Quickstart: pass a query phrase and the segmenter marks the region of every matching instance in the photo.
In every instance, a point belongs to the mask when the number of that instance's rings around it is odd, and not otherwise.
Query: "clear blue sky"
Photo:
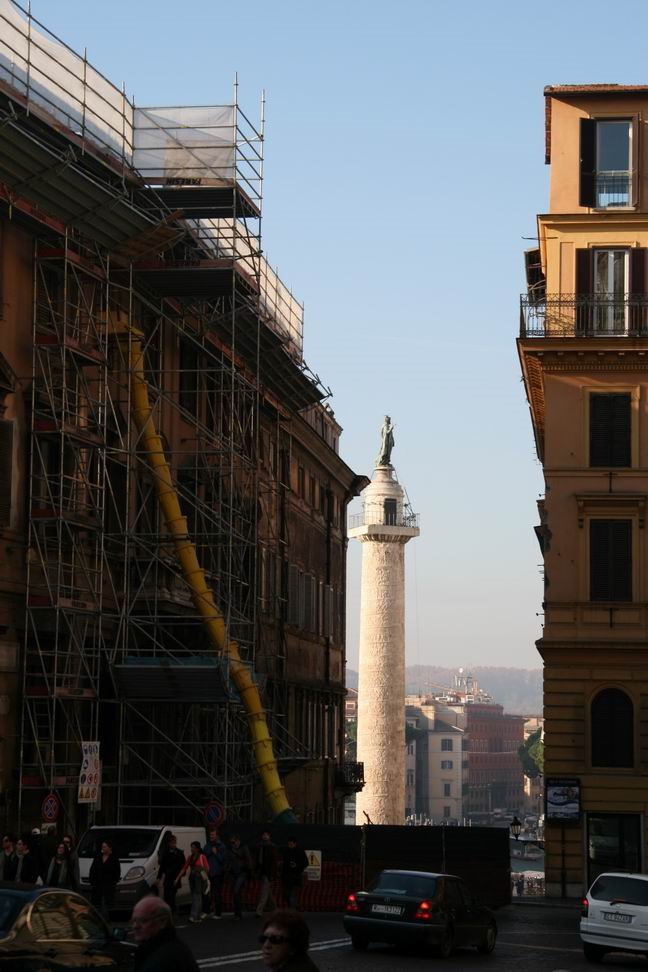
[[[648,6],[644,0],[617,3],[548,1],[536,6],[503,0],[454,2],[341,0],[228,0],[111,0],[32,0],[32,13],[117,83],[123,82],[140,105],[227,103],[237,70],[242,107],[254,115],[263,87],[267,92],[264,240],[268,257],[306,306],[305,350],[308,363],[334,391],[333,408],[344,427],[342,455],[356,471],[371,474],[385,411],[397,425],[393,462],[422,521],[421,537],[407,547],[408,663],[539,667],[534,641],[540,634],[540,555],[533,532],[536,499],[543,490],[515,349],[519,293],[523,289],[522,252],[535,232],[535,215],[547,207],[547,170],[544,165],[542,86],[548,83],[593,82],[647,83]],[[348,651],[351,666],[357,658],[360,548],[350,544]]]

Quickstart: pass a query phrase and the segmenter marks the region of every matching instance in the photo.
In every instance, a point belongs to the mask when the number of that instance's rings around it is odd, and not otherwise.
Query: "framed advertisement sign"
[[[545,818],[547,822],[556,821],[562,822],[579,821],[581,812],[580,787],[580,780],[576,778],[566,778],[546,777],[545,782]]]

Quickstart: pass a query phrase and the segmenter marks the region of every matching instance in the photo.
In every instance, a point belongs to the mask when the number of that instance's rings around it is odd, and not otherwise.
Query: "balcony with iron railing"
[[[603,171],[596,173],[595,181],[596,201],[596,208],[626,208],[630,206],[632,201],[632,173],[625,170],[617,171]]]
[[[625,293],[616,295],[547,294],[542,298],[522,294],[520,310],[520,337],[525,338],[603,338],[607,337],[648,338],[648,294]]]
[[[364,762],[344,761],[335,770],[334,784],[336,788],[351,793],[359,792],[365,786],[364,773]]]
[[[401,512],[388,510],[369,515],[365,512],[350,515],[348,519],[348,525],[349,529],[354,529],[359,528],[367,524],[393,526],[409,528],[419,528],[419,514],[410,511],[406,509]]]

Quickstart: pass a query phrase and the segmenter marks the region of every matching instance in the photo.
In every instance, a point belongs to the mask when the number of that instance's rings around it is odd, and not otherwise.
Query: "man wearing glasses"
[[[149,895],[140,900],[133,909],[131,924],[134,939],[137,945],[134,961],[135,972],[199,972],[199,968],[189,948],[177,938],[169,905],[157,897]]]
[[[318,968],[307,953],[309,945],[309,929],[305,921],[297,912],[288,910],[279,910],[268,916],[258,940],[262,947],[261,956],[266,967],[272,972],[317,972]]]

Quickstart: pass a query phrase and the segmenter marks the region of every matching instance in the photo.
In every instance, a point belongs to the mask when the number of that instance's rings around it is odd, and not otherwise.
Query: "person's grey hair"
[[[154,899],[156,902],[156,906],[149,917],[154,918],[165,918],[167,925],[173,925],[173,916],[172,911],[167,902],[160,898],[158,898],[154,895],[148,895],[147,897]]]

